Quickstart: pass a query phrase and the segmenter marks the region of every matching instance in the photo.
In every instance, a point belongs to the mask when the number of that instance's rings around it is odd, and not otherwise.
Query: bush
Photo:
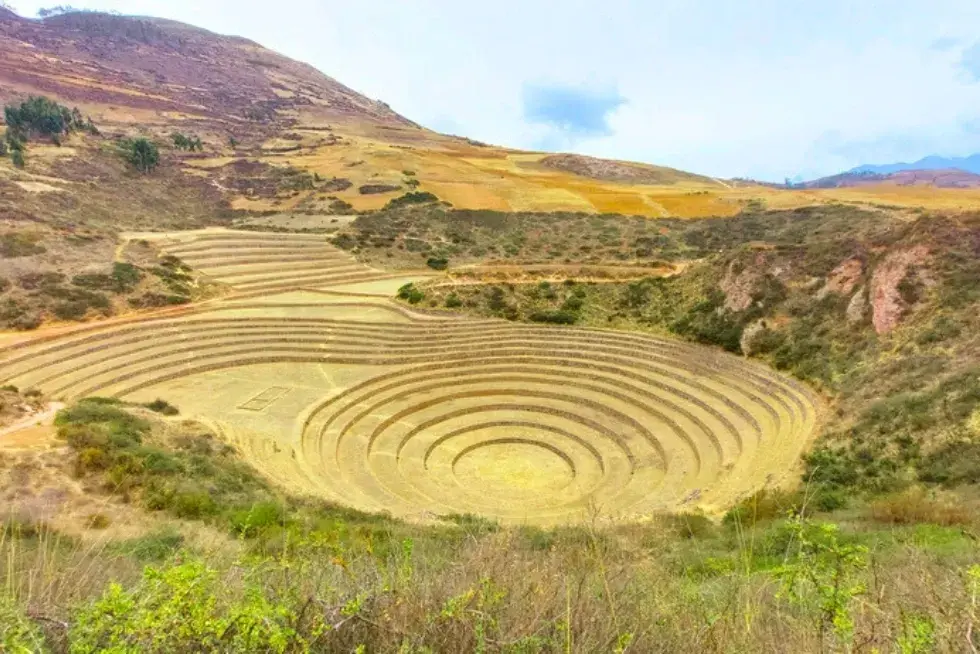
[[[430,192],[418,191],[416,192],[410,192],[403,195],[390,201],[385,205],[384,210],[396,209],[400,207],[419,204],[426,204],[439,202],[439,198]]]
[[[367,184],[359,187],[358,190],[361,195],[382,194],[393,192],[399,190],[401,186],[386,184]]]
[[[463,306],[463,302],[455,292],[453,292],[446,296],[445,303],[445,307],[453,309],[454,308],[458,308]]]
[[[419,303],[425,298],[425,294],[412,283],[408,283],[400,288],[397,293],[397,297],[414,305]]]
[[[18,149],[13,151],[11,155],[11,160],[13,164],[16,168],[21,169],[25,168],[26,164],[25,156],[22,150]]]
[[[56,138],[82,126],[83,122],[80,114],[77,109],[73,111],[43,96],[31,96],[19,105],[7,105],[4,110],[5,121],[8,128],[12,133],[23,139],[38,135]]]
[[[6,652],[27,654],[35,652],[43,652],[47,651],[43,634],[36,624],[24,615],[5,592],[0,594],[0,652]],[[0,529],[0,535],[4,534]]]
[[[111,650],[121,652],[277,652],[310,651],[310,644],[295,629],[302,617],[286,606],[274,603],[266,597],[266,589],[258,585],[249,587],[241,599],[233,600],[228,597],[226,586],[219,580],[216,571],[193,559],[165,569],[146,567],[141,585],[127,592],[117,583],[111,583],[101,597],[80,611],[72,623],[68,636],[73,652],[104,652],[106,644],[112,643]],[[314,617],[308,631],[315,634],[327,633],[331,626],[324,617]]]
[[[762,489],[751,496],[741,501],[726,513],[723,522],[727,525],[753,526],[760,522],[783,518],[799,509],[800,503],[800,498],[797,494],[768,489]]]
[[[570,325],[576,323],[578,319],[578,315],[573,312],[562,310],[556,311],[538,311],[530,314],[529,319],[534,322],[545,323]]]
[[[251,538],[256,536],[269,527],[281,524],[286,518],[286,509],[280,502],[267,501],[255,504],[247,509],[242,509],[235,512],[229,518],[233,531],[243,536]]]
[[[145,405],[149,410],[168,416],[174,416],[179,414],[179,409],[166,401],[159,398]]]
[[[156,144],[144,137],[140,137],[133,139],[128,139],[121,141],[120,145],[123,156],[129,163],[141,173],[146,174],[156,168],[159,163],[160,158],[158,148]]]
[[[128,300],[129,305],[135,308],[157,308],[161,307],[185,304],[190,302],[190,297],[183,295],[168,295],[152,292],[147,292],[139,296]]]
[[[439,271],[443,271],[447,269],[449,265],[449,260],[444,257],[432,257],[427,260],[427,266],[432,269]]]
[[[200,138],[195,136],[189,137],[181,133],[177,132],[171,135],[175,148],[179,150],[194,151],[203,151],[203,144]]]

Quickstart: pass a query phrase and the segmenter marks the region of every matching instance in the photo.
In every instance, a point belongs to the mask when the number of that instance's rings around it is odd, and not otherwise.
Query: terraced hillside
[[[144,403],[161,397],[179,406],[184,417],[199,419],[239,447],[247,459],[282,486],[368,511],[383,511],[418,520],[451,513],[477,513],[507,522],[552,524],[583,520],[594,514],[606,519],[634,519],[660,510],[722,510],[737,499],[787,475],[817,424],[817,402],[804,387],[763,367],[709,349],[660,338],[596,330],[531,326],[410,311],[387,300],[402,281],[353,264],[311,237],[206,232],[164,239],[163,246],[246,293],[187,309],[38,336],[0,349],[0,383],[38,389],[63,401],[88,396],[114,396]],[[320,285],[327,290],[289,290]]]
[[[405,276],[385,273],[356,262],[351,256],[328,244],[324,236],[295,234],[275,234],[215,229],[163,234],[150,233],[127,235],[130,240],[138,239],[152,242],[166,254],[177,257],[186,264],[204,273],[214,281],[229,285],[239,293],[262,294],[300,288],[319,288],[358,285]]]

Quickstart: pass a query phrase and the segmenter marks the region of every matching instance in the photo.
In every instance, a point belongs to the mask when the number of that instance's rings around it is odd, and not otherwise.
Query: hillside
[[[934,189],[971,189],[980,187],[980,174],[954,168],[916,169],[918,168],[885,173],[865,170],[852,171],[823,178],[804,184],[805,188],[819,189],[864,187],[879,188],[886,186],[922,186]]]
[[[7,12],[0,20],[0,100],[22,99],[28,94],[44,94],[80,109],[108,134],[146,133],[165,143],[173,131],[198,135],[205,146],[202,152],[180,157],[177,168],[224,190],[227,199],[236,209],[268,211],[334,212],[349,205],[356,210],[376,210],[398,195],[419,188],[461,208],[524,211],[583,211],[666,217],[734,215],[747,206],[789,208],[838,201],[957,209],[980,204],[980,196],[969,189],[944,189],[940,194],[924,194],[891,185],[788,191],[759,185],[719,180],[645,164],[605,161],[589,157],[526,152],[435,133],[394,112],[381,101],[369,99],[307,65],[296,62],[240,37],[223,36],[171,21],[91,13],[69,13],[31,21]],[[321,185],[277,185],[274,180],[293,169],[327,181]],[[247,171],[250,182],[225,183]]]

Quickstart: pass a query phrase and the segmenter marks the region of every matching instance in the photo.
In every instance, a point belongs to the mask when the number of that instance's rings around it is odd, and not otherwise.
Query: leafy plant
[[[851,610],[855,598],[867,591],[864,582],[859,580],[857,574],[867,566],[868,549],[864,546],[840,543],[836,524],[813,524],[801,515],[787,521],[786,528],[791,540],[791,551],[786,563],[774,572],[782,582],[784,595],[794,604],[805,605],[816,601],[816,625],[822,647],[831,637],[843,644],[849,643],[853,634],[854,622]]]
[[[126,139],[120,142],[122,153],[127,162],[140,172],[146,174],[152,171],[159,163],[160,159],[159,150],[156,144],[144,137],[138,137],[134,139]]]

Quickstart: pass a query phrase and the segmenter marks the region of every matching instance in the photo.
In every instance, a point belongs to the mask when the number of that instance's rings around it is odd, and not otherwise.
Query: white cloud
[[[964,51],[980,32],[980,4],[972,0],[893,0],[887,4],[831,0],[816,5],[776,0],[661,0],[655,3],[638,0],[499,0],[493,3],[465,3],[454,0],[376,0],[372,2],[285,0],[277,4],[215,0],[83,0],[73,4],[181,19],[219,32],[239,34],[306,61],[361,92],[384,100],[413,120],[482,140],[518,147],[534,147],[554,132],[528,121],[523,108],[526,84],[587,89],[615,88],[627,103],[607,115],[610,133],[583,134],[570,145],[587,154],[642,160],[720,176],[752,176],[777,180],[800,173],[810,178],[859,164],[929,154],[963,155],[980,148],[977,132],[964,127],[980,121],[980,84],[963,72]],[[14,0],[21,13],[32,13],[43,3]]]

